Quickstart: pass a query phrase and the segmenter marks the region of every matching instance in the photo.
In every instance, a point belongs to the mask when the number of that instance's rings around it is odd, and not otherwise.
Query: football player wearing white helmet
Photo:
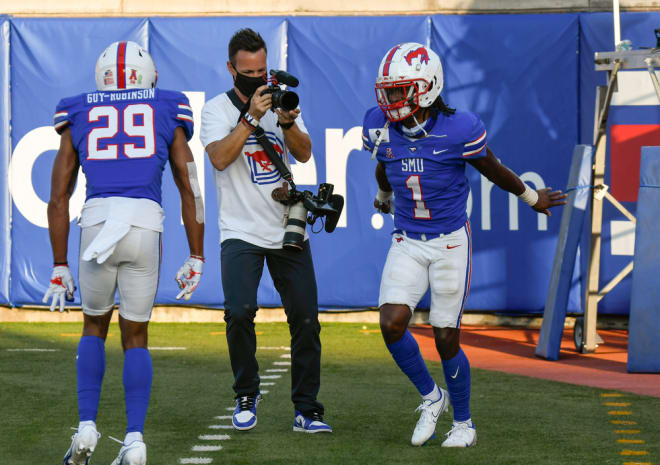
[[[189,296],[197,287],[202,272],[204,221],[201,195],[195,175],[193,156],[187,142],[193,135],[192,110],[185,95],[179,92],[155,88],[157,76],[153,61],[147,51],[134,42],[123,41],[111,44],[99,57],[96,67],[97,90],[62,99],[58,105],[54,117],[54,127],[61,136],[60,146],[53,165],[50,200],[48,206],[49,231],[54,259],[54,270],[44,300],[52,298],[51,311],[59,304],[60,310],[64,310],[64,299],[73,300],[75,285],[67,263],[67,249],[69,230],[69,201],[81,166],[87,178],[87,194],[80,220],[81,234],[79,261],[80,290],[84,322],[76,360],[79,426],[63,461],[64,465],[87,465],[99,437],[95,424],[105,367],[105,342],[115,302],[115,292],[119,292],[119,321],[124,358],[123,380],[125,392],[127,425],[125,439],[113,465],[146,465],[146,446],[142,438],[153,375],[151,359],[147,346],[148,325],[158,285],[163,217],[161,184],[164,165],[169,161],[181,198],[182,212],[190,253],[176,279],[182,289],[177,298]]]
[[[442,65],[437,53],[422,44],[410,42],[396,45],[387,52],[380,63],[375,87],[378,106],[367,110],[363,125],[363,140],[365,148],[378,158],[375,174],[379,190],[373,205],[382,213],[393,213],[395,230],[382,275],[379,300],[381,331],[389,351],[397,364],[413,383],[422,397],[421,414],[410,441],[415,446],[422,445],[434,436],[438,417],[452,404],[454,416],[453,425],[442,447],[467,447],[476,444],[476,433],[470,411],[470,368],[468,360],[459,343],[461,318],[470,285],[471,263],[471,233],[466,211],[469,186],[465,173],[466,161],[499,187],[518,196],[538,212],[550,215],[550,208],[564,204],[566,195],[549,189],[533,190],[495,157],[486,144],[487,138],[485,125],[475,113],[451,109],[440,97],[444,82]],[[447,391],[438,387],[428,370],[415,339],[407,328],[413,312],[430,285],[431,291],[430,322],[442,362]]]

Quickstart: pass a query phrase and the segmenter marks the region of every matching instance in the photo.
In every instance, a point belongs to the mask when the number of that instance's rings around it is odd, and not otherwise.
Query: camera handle
[[[263,129],[258,125],[253,134],[258,142],[262,147],[270,160],[280,173],[282,176],[289,184],[294,191],[296,190],[296,186],[293,180],[291,172],[286,166],[282,159],[279,157],[272,144],[268,139]]]

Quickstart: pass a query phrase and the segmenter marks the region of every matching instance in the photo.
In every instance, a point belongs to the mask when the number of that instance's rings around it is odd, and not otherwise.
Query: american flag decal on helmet
[[[117,51],[117,89],[125,89],[126,87],[125,65],[126,57],[126,52],[127,44],[125,40],[119,43]]]

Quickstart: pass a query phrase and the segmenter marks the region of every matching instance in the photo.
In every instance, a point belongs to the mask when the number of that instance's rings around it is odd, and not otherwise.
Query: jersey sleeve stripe
[[[465,144],[465,148],[469,148],[469,146],[473,146],[481,143],[486,137],[486,130],[484,130],[484,132],[476,139],[475,139],[472,141]]]
[[[192,122],[194,122],[193,118],[189,115],[181,114],[177,114],[177,119],[186,120]]]
[[[64,111],[63,112],[59,112],[54,114],[54,119],[57,119],[64,116],[68,116],[68,112]]]
[[[469,151],[463,152],[462,156],[464,157],[468,157],[475,154],[479,153],[485,149],[486,145],[484,143],[484,145],[477,149]]]
[[[184,110],[190,111],[192,114],[192,108],[190,106],[182,104],[178,104],[178,108]]]

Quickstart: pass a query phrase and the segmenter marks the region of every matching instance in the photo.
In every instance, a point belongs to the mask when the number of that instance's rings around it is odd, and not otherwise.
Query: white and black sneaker
[[[328,424],[324,422],[323,417],[319,412],[313,412],[307,416],[296,409],[294,416],[294,420],[293,431],[297,432],[312,433],[331,433],[332,429]]]
[[[262,397],[258,392],[256,395],[250,396],[243,396],[236,399],[236,407],[232,416],[232,424],[235,429],[242,431],[249,430],[255,427],[257,423],[256,409],[259,403],[262,399]]]

